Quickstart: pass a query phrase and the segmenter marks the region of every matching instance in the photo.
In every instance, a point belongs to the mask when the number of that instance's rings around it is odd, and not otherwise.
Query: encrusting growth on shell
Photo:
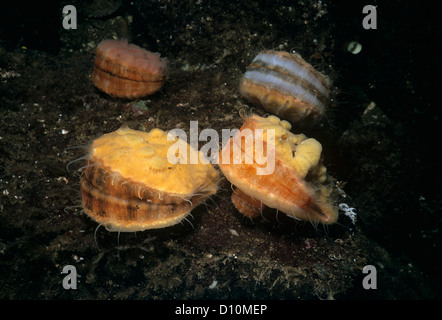
[[[290,132],[291,127],[290,123],[275,116],[264,118],[253,115],[245,119],[245,123],[237,133],[226,143],[221,152],[220,169],[226,177],[237,188],[232,195],[232,200],[236,208],[245,215],[251,217],[259,216],[264,206],[276,209],[294,218],[319,223],[330,224],[337,221],[337,209],[330,199],[333,189],[332,185],[321,160],[322,146],[318,141],[301,134],[296,135]],[[256,151],[259,144],[257,129],[263,129],[263,149],[267,155],[267,162],[263,163]],[[264,168],[268,167],[269,161],[274,161],[273,171],[265,173]],[[253,139],[254,143],[252,148],[247,147],[246,139]],[[270,138],[270,132],[274,132],[274,139]],[[234,154],[239,151],[240,156]]]
[[[216,193],[219,179],[218,173],[211,164],[170,163],[167,156],[168,148],[177,141],[167,141],[168,134],[160,129],[152,129],[149,133],[133,130],[124,126],[117,130],[104,135],[93,142],[90,148],[88,164],[81,177],[81,189],[83,206],[86,213],[93,219],[104,226],[110,231],[124,231],[128,232],[167,227],[178,223],[188,215],[191,210],[203,202],[210,196]],[[194,150],[184,141],[180,140],[187,148],[187,154],[198,151]]]

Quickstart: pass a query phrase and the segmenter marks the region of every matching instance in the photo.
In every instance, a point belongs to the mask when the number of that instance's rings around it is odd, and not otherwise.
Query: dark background
[[[440,133],[440,92],[441,52],[440,47],[442,5],[435,1],[325,1],[328,5],[330,27],[333,31],[334,50],[331,54],[335,70],[339,71],[334,77],[335,86],[339,88],[336,98],[340,110],[333,115],[334,136],[338,137],[348,129],[359,139],[342,139],[337,144],[341,150],[328,158],[332,172],[338,172],[340,180],[347,181],[346,191],[361,208],[359,224],[367,236],[384,247],[396,257],[420,269],[427,282],[424,295],[417,298],[441,298],[442,258],[440,247],[442,219]],[[60,37],[62,3],[55,1],[7,1],[2,4],[0,24],[0,40],[7,48],[25,48],[58,55],[63,47]],[[388,121],[375,128],[364,126],[356,121],[364,110],[368,101],[375,101],[381,108]],[[363,17],[362,9],[365,4],[377,5],[378,30],[364,30],[360,25]],[[342,49],[348,40],[359,41],[364,47],[359,55],[350,55]],[[294,3],[287,1],[255,1],[256,7],[263,8]],[[167,19],[167,13],[151,11],[149,18],[160,24]],[[163,52],[168,50],[172,55],[181,49],[166,41],[159,46]],[[133,34],[143,33],[141,16],[132,24]],[[137,8],[124,1],[121,10],[134,10],[134,17],[137,18]],[[282,27],[278,31],[288,37],[297,31]],[[155,1],[145,1],[141,4],[152,9],[161,3]],[[268,19],[276,23],[282,18],[273,15],[269,10]],[[137,39],[149,42],[153,40],[146,33]],[[215,13],[219,2],[210,2]],[[250,10],[250,2],[244,4],[244,10]],[[377,141],[384,141],[378,148]]]

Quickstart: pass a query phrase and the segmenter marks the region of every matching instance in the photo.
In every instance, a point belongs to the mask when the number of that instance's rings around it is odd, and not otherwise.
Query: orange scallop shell
[[[149,133],[133,130],[127,127],[122,127],[116,131],[106,134],[95,140],[91,146],[88,164],[81,177],[81,189],[83,206],[86,213],[93,219],[104,226],[110,231],[124,231],[128,232],[167,227],[180,222],[197,206],[217,191],[218,173],[211,164],[172,164],[168,162],[167,153],[169,147],[176,141],[168,141],[166,133],[159,129],[153,129]]]
[[[236,208],[245,215],[251,217],[258,217],[264,205],[278,210],[294,218],[303,220],[328,224],[336,222],[337,218],[337,210],[330,200],[331,189],[325,169],[320,158],[323,147],[314,139],[307,139],[303,134],[297,135],[290,132],[291,125],[286,121],[281,121],[276,115],[265,118],[253,115],[246,119],[244,124],[234,137],[230,139],[221,151],[220,169],[229,181],[237,187],[232,196],[232,200]],[[263,146],[269,156],[274,149],[274,171],[269,174],[257,174],[257,169],[267,166],[256,161],[255,148],[249,150],[245,148],[244,140],[251,138],[256,141],[255,129],[273,129],[275,133],[275,140],[274,145],[264,137]],[[241,153],[240,158],[234,155],[234,147],[239,147]],[[245,159],[253,159],[253,163],[248,164]]]
[[[160,58],[160,54],[150,52],[132,44],[128,44],[126,40],[103,40],[98,46],[96,50],[96,56],[92,78],[94,85],[102,91],[113,97],[127,98],[130,99],[137,98],[152,94],[161,88],[167,77],[167,69],[168,62],[166,58]]]

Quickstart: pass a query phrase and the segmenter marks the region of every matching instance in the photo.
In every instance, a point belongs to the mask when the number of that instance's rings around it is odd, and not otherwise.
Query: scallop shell
[[[236,208],[245,215],[251,217],[258,217],[264,205],[278,210],[294,218],[303,220],[328,224],[334,223],[337,219],[337,210],[330,198],[332,191],[330,182],[321,160],[322,145],[316,140],[302,134],[296,135],[290,132],[291,127],[290,123],[275,116],[264,118],[253,115],[246,119],[244,124],[234,137],[230,139],[221,151],[220,169],[228,180],[237,187],[232,196],[232,200]],[[274,143],[269,138],[269,133],[264,134],[263,148],[268,156],[274,154],[274,170],[265,174],[259,174],[257,169],[262,169],[268,165],[269,157],[266,163],[258,159],[256,151],[256,129],[274,130],[275,136]],[[250,139],[255,142],[254,148],[247,148],[246,139]],[[240,156],[235,155],[235,148],[240,151]]]
[[[150,52],[132,44],[128,44],[126,40],[103,40],[98,46],[96,50],[96,56],[92,78],[94,85],[102,91],[113,97],[117,97],[130,99],[137,98],[152,94],[161,88],[167,78],[168,61],[167,58],[160,58],[160,54]]]
[[[169,147],[173,145],[175,141],[168,141],[167,134],[159,129],[153,129],[149,133],[133,130],[127,127],[122,127],[97,139],[91,144],[88,165],[81,176],[81,189],[83,206],[87,214],[93,219],[111,231],[124,231],[128,232],[167,227],[178,223],[188,215],[191,210],[217,191],[218,173],[211,164],[171,164],[168,160],[167,155]],[[189,152],[191,147],[186,143]]]
[[[302,121],[311,122],[317,121],[324,113],[329,100],[330,88],[330,81],[326,76],[317,71],[299,55],[280,51],[264,51],[257,55],[249,66],[240,82],[240,92],[246,99],[255,104],[263,106],[267,111],[291,122],[298,122]]]

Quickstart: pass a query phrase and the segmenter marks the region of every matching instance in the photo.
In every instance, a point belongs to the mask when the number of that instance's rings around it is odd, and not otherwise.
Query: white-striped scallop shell
[[[243,96],[251,102],[262,106],[268,111],[282,118],[292,122],[297,122],[307,120],[318,120],[324,113],[329,100],[330,90],[330,82],[328,78],[316,70],[298,55],[280,51],[264,51],[257,55],[247,69],[240,83],[240,91]]]

